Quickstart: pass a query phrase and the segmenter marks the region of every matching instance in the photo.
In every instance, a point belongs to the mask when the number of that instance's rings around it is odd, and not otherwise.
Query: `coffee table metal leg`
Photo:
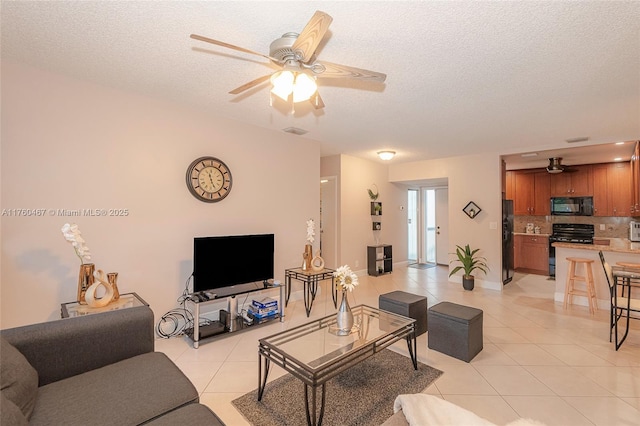
[[[323,418],[324,412],[325,403],[326,395],[326,389],[325,384],[321,384],[321,390],[320,413],[316,419],[316,387],[304,384],[305,396],[305,404],[307,420],[307,424],[310,426],[321,426]],[[311,387],[311,408],[309,405],[309,387]]]
[[[417,363],[417,340],[415,334],[415,328],[412,333],[411,333],[406,337],[408,348],[413,365],[415,370],[419,369],[418,368]]]
[[[261,401],[266,385],[267,380],[270,366],[270,360],[266,357],[259,353],[259,369],[258,374],[259,378],[258,397],[258,401]],[[264,362],[264,372],[263,369],[263,360]]]

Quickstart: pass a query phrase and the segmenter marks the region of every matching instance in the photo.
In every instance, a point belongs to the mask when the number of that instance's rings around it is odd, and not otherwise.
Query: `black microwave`
[[[551,215],[578,216],[593,216],[593,197],[552,197],[550,202],[551,204]]]

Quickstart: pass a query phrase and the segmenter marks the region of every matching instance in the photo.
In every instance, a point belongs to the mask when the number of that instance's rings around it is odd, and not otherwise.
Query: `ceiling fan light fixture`
[[[309,100],[313,94],[317,92],[317,85],[314,78],[309,76],[305,73],[298,73],[296,77],[295,82],[293,89],[293,102],[300,102]]]
[[[385,150],[386,151],[381,151],[377,152],[378,157],[382,160],[388,161],[389,160],[390,160],[394,157],[396,153],[395,151]]]
[[[295,77],[293,72],[286,70],[276,72],[272,75],[270,80],[273,86],[271,91],[273,94],[286,101],[294,89],[294,81]]]
[[[561,165],[561,162],[562,158],[560,157],[552,157],[554,158],[549,158],[549,165],[546,169],[548,173],[555,174],[560,173],[564,171],[564,166]]]

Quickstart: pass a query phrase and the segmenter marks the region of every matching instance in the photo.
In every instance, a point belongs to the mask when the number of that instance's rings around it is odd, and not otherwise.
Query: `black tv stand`
[[[193,341],[193,346],[197,349],[201,340],[225,336],[231,333],[242,331],[262,325],[278,319],[284,323],[284,307],[283,303],[285,286],[282,284],[269,284],[266,282],[252,282],[206,291],[193,293],[186,301],[193,306],[192,312],[194,319],[194,327],[185,330],[185,334]],[[200,308],[209,304],[240,295],[245,294],[268,290],[268,289],[279,288],[279,312],[275,317],[259,321],[254,321],[249,325],[241,315],[235,316],[223,309],[219,311],[219,321],[213,321],[209,324],[205,325],[199,325]]]

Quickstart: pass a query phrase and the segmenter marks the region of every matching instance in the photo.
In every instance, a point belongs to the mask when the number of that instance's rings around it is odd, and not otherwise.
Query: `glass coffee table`
[[[267,383],[267,379],[271,362],[279,366],[303,382],[307,423],[311,425],[321,425],[324,412],[326,389],[326,382],[333,377],[402,339],[406,340],[413,367],[417,370],[417,351],[415,331],[415,320],[365,305],[359,305],[352,308],[355,324],[350,335],[338,335],[335,331],[336,313],[259,340],[259,369],[258,400],[261,400]],[[317,391],[321,387],[321,397],[318,406]]]

